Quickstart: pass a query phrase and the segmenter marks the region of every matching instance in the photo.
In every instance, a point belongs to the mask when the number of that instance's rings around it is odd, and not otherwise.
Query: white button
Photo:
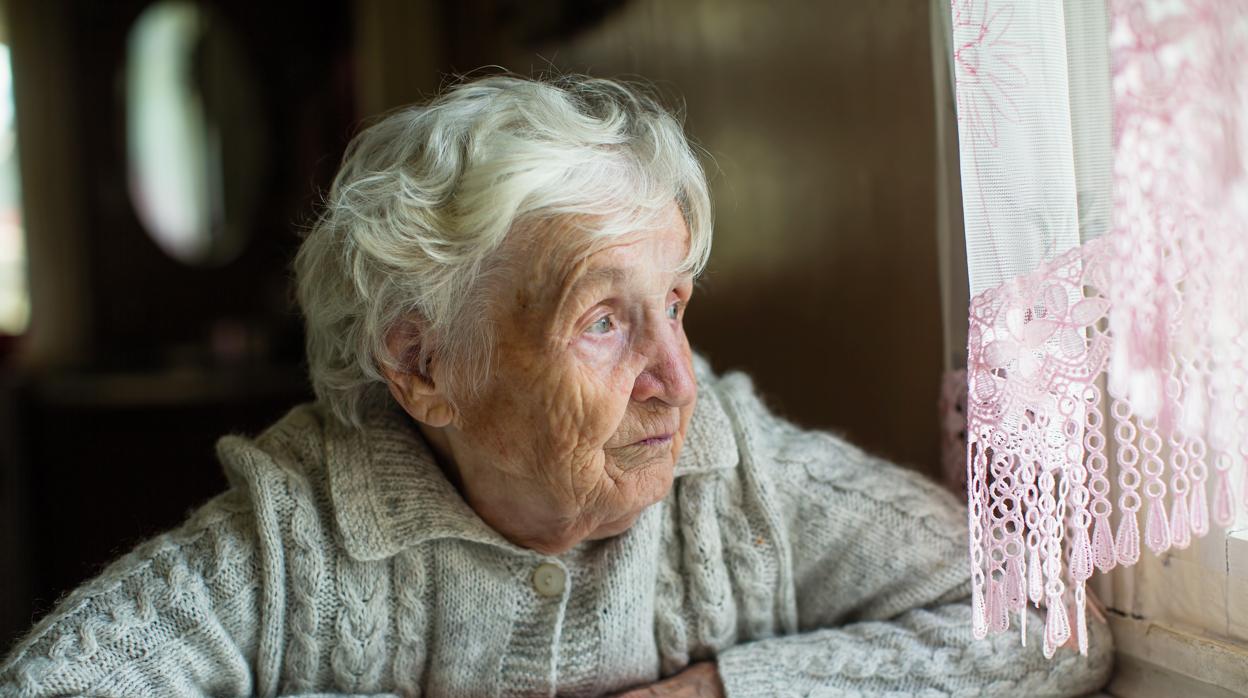
[[[543,563],[536,568],[532,576],[532,583],[536,591],[543,596],[552,597],[559,596],[564,590],[566,579],[566,574],[558,565],[551,563]]]

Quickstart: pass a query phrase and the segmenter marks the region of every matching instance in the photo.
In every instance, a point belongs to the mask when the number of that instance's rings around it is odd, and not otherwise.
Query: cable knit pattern
[[[217,447],[232,489],[200,508],[183,527],[139,547],[62,601],[0,665],[0,696],[364,694],[454,696],[594,695],[652,682],[699,659],[714,658],[729,696],[810,695],[1074,695],[1095,690],[1108,678],[1113,644],[1105,626],[1093,623],[1089,657],[1062,649],[1052,662],[1041,655],[1042,618],[1033,611],[1026,648],[1005,635],[972,641],[964,542],[965,509],[939,488],[916,475],[863,453],[832,435],[800,430],[769,413],[744,376],[715,377],[698,358],[699,398],[669,497],[643,514],[631,530],[610,540],[587,542],[558,558],[513,546],[482,522],[443,476],[418,431],[400,410],[382,402],[369,407],[362,432],[343,428],[318,405],[301,405],[255,440],[226,436]],[[542,564],[563,574],[559,589],[534,587],[533,572]]]
[[[205,606],[211,596],[222,609],[222,617],[254,616],[254,610],[233,606],[255,600],[249,588],[254,576],[254,559],[247,551],[252,532],[244,515],[247,503],[232,493],[218,497],[200,509],[181,529],[149,541],[109,566],[101,576],[71,594],[20,643],[0,670],[0,695],[28,695],[96,693],[95,686],[101,682],[113,684],[115,695],[155,694],[165,687],[192,686],[190,670],[172,671],[150,682],[131,670],[136,662],[157,660],[167,653],[162,650],[202,622],[196,610]],[[248,693],[251,689],[245,674],[201,682],[202,689],[230,693]],[[223,637],[218,628],[205,628],[201,633],[204,660],[211,661]],[[245,631],[230,640],[234,649],[255,643]]]
[[[286,673],[293,691],[302,692],[313,690],[317,677],[317,665],[319,652],[318,629],[320,619],[316,601],[324,571],[324,556],[315,532],[316,515],[310,492],[299,478],[292,477],[287,480],[288,494],[294,502],[290,533],[291,543],[288,564],[291,571],[290,585],[294,602],[292,606],[290,640],[287,651]]]
[[[737,635],[751,638],[769,637],[777,633],[772,590],[776,588],[779,582],[774,556],[768,554],[769,538],[762,530],[761,521],[752,521],[743,504],[742,487],[733,488],[735,496],[722,496],[717,503],[724,533],[724,567],[731,577],[730,588],[737,592],[735,601],[739,608]]]
[[[690,663],[688,648],[688,625],[684,616],[685,586],[681,573],[683,553],[680,541],[676,535],[679,525],[679,509],[675,507],[664,507],[665,519],[660,542],[661,555],[658,563],[655,632],[660,654],[661,670],[664,675],[673,674]]]
[[[395,559],[392,587],[395,595],[395,621],[396,647],[393,668],[395,689],[404,695],[416,697],[421,696],[420,676],[424,668],[425,651],[424,647],[427,622],[424,610],[429,601],[427,597],[427,585],[426,562],[421,556],[419,550],[409,550],[398,554]]]
[[[692,632],[690,654],[694,660],[711,658],[717,650],[733,644],[736,624],[736,606],[732,602],[732,592],[724,559],[720,521],[717,516],[682,517],[682,533],[685,556],[682,567],[695,622],[691,626]],[[718,501],[726,484],[722,479],[704,475],[690,477],[680,490],[679,499],[682,511],[697,511],[716,512]]]
[[[389,623],[388,610],[389,601],[388,574],[383,574],[384,563],[355,561],[345,556],[338,556],[337,579],[339,590],[337,625],[339,640],[331,658],[337,685],[355,693],[368,693],[378,690],[386,657],[386,636]]]

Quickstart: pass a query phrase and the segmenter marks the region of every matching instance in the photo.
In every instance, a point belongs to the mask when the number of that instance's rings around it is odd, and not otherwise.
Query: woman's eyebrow
[[[570,297],[575,296],[587,289],[619,283],[627,277],[627,273],[623,268],[609,266],[592,268],[586,271],[573,281],[568,289],[566,296]]]
[[[621,267],[592,267],[576,275],[570,281],[565,277],[558,292],[555,317],[560,316],[569,311],[574,301],[589,291],[601,287],[617,283],[625,278],[627,274]]]
[[[626,280],[631,273],[627,270],[619,267],[609,266],[602,266],[586,270],[565,287],[566,289],[561,295],[561,305],[570,299],[577,298],[584,294],[602,287],[619,284]],[[672,285],[688,282],[692,280],[693,274],[689,272],[672,272]]]

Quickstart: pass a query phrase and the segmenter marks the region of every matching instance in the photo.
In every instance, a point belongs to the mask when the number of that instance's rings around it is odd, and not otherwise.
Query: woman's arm
[[[29,696],[71,695],[116,696],[157,695],[167,696],[246,695],[254,693],[250,660],[257,646],[259,575],[254,539],[254,517],[239,492],[224,493],[201,508],[183,527],[144,544],[106,569],[101,575],[68,596],[21,641],[0,667],[0,695]]]
[[[718,670],[728,696],[795,694],[827,689],[847,693],[957,694],[1078,695],[1103,686],[1112,667],[1112,640],[1105,624],[1091,622],[1089,657],[1064,648],[1050,660],[1042,656],[1043,615],[1033,610],[1029,614],[1025,648],[1016,632],[975,641],[971,634],[965,508],[944,490],[919,475],[868,455],[830,434],[802,431],[768,413],[745,380],[735,377],[720,382],[742,429],[751,430],[741,464],[769,481],[775,500],[773,523],[788,558],[798,634],[735,646],[718,654]]]

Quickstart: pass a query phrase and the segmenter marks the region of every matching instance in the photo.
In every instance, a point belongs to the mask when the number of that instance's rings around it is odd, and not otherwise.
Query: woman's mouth
[[[665,445],[670,443],[673,435],[669,433],[663,434],[646,437],[633,443],[632,445],[645,447],[660,446]]]

